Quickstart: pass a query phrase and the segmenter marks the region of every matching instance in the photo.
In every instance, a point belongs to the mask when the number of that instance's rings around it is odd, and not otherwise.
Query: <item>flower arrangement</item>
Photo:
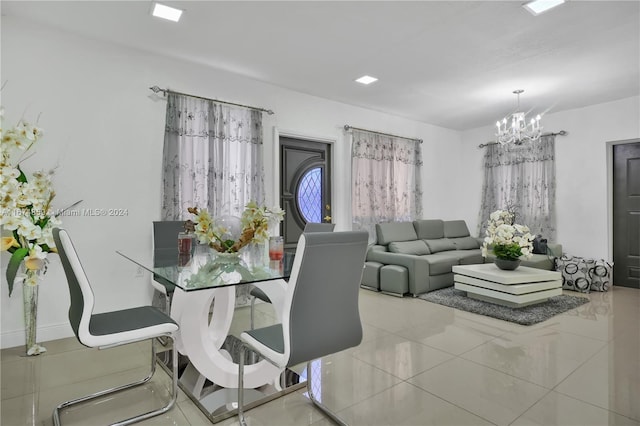
[[[11,255],[6,272],[6,276],[9,288],[9,296],[12,292],[18,269],[23,261],[26,268],[26,274],[19,277],[27,285],[37,285],[39,275],[46,271],[48,253],[56,252],[51,229],[61,224],[56,215],[50,214],[51,203],[55,196],[52,186],[53,171],[37,171],[29,178],[21,168],[21,164],[26,158],[25,156],[43,135],[42,129],[30,124],[24,120],[20,120],[17,125],[6,130],[0,125],[0,145],[2,149],[0,157],[0,223],[4,230],[11,231],[11,236],[2,236],[1,251],[8,251]],[[0,119],[4,118],[3,110],[0,111]]]
[[[281,222],[284,216],[284,211],[278,207],[268,208],[264,206],[260,207],[254,201],[250,201],[245,207],[240,220],[240,232],[234,232],[232,223],[226,218],[212,219],[207,210],[200,210],[196,207],[188,208],[189,213],[195,215],[192,228],[199,241],[207,244],[218,252],[223,253],[235,253],[245,246],[253,242],[258,243],[268,240],[269,236],[268,232],[269,226]]]
[[[506,210],[497,210],[491,214],[487,224],[486,236],[482,248],[482,255],[486,257],[489,249],[491,248],[498,259],[507,260],[517,260],[520,256],[531,257],[533,248],[532,242],[535,237],[531,235],[528,227],[514,223],[514,213]]]

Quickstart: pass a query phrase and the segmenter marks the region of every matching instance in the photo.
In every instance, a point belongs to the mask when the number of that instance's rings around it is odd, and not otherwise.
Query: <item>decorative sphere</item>
[[[225,228],[226,232],[220,237],[224,240],[230,240],[237,241],[240,237],[242,233],[242,227],[241,218],[234,216],[228,215],[220,218],[216,221],[219,226]]]

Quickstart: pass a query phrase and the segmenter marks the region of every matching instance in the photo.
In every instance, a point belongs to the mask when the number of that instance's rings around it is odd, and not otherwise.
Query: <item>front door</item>
[[[326,143],[299,139],[288,137],[280,137],[280,205],[286,212],[282,228],[285,250],[290,251],[295,251],[298,240],[307,222],[331,222],[331,145]]]
[[[614,284],[620,286],[640,288],[640,141],[632,143],[613,145],[613,221],[614,235],[613,239],[614,259]]]

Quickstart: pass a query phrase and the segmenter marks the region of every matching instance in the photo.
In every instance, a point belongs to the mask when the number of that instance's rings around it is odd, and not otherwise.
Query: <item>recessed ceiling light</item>
[[[173,21],[178,22],[182,14],[183,10],[171,7],[158,3],[154,3],[152,14],[153,16]]]
[[[536,16],[551,9],[564,3],[566,0],[534,0],[524,4],[523,7],[535,16]]]
[[[370,84],[378,80],[377,78],[370,76],[366,75],[354,80],[357,82],[366,85]]]

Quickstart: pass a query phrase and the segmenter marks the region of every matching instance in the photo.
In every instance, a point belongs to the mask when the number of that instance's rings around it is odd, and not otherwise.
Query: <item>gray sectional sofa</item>
[[[369,247],[362,279],[362,287],[399,296],[409,293],[415,296],[424,293],[453,285],[452,265],[483,264],[485,260],[481,253],[482,238],[472,237],[464,220],[454,220],[446,221],[435,219],[431,220],[418,220],[411,222],[396,222],[376,224],[377,243]],[[553,270],[553,258],[546,255],[534,255],[531,259],[523,260],[522,265]],[[549,244],[549,248],[560,255],[562,250],[559,244]],[[488,258],[486,262],[493,262],[493,258]]]

